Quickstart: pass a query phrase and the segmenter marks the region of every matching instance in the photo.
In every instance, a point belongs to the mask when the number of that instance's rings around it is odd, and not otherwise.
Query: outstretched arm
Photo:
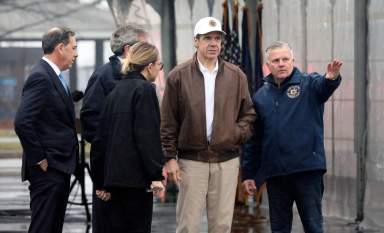
[[[325,75],[320,75],[316,73],[313,73],[309,75],[311,77],[312,81],[312,86],[316,92],[318,97],[319,103],[325,103],[337,88],[339,85],[341,81],[341,77],[340,72],[342,64],[342,61],[341,61],[337,59],[333,59],[327,66],[327,71]]]
[[[334,58],[327,66],[327,72],[325,77],[326,79],[335,80],[340,74],[341,67],[343,63],[341,60],[335,59]]]

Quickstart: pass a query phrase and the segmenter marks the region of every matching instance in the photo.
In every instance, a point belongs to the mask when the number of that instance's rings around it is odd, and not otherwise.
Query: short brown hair
[[[51,54],[54,50],[57,45],[61,43],[65,45],[67,45],[70,41],[70,37],[71,37],[75,36],[75,32],[74,32],[70,29],[66,27],[53,27],[47,32],[43,35],[42,42],[43,53],[46,54]]]

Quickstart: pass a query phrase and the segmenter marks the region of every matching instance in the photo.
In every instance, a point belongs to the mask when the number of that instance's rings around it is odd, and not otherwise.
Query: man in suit
[[[64,27],[53,27],[42,38],[43,57],[32,70],[24,86],[20,105],[15,118],[15,130],[23,147],[22,168],[22,181],[28,180],[30,184],[29,188],[30,192],[31,223],[28,232],[49,233],[61,233],[70,189],[70,174],[74,173],[78,156],[78,143],[75,125],[75,113],[71,95],[66,82],[60,72],[70,68],[77,56],[77,46],[74,32]]]

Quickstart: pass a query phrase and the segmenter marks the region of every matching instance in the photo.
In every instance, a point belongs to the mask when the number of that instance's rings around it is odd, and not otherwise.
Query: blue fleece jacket
[[[252,99],[259,117],[254,124],[254,131],[253,135],[243,147],[242,158],[242,179],[254,179],[259,187],[265,180],[271,177],[285,175],[312,170],[321,170],[326,171],[326,163],[324,147],[324,127],[323,120],[324,104],[339,85],[341,81],[340,76],[333,80],[324,79],[326,78],[316,73],[307,74],[302,73],[295,67],[292,73],[278,88],[272,75],[266,76],[264,85],[254,94]]]

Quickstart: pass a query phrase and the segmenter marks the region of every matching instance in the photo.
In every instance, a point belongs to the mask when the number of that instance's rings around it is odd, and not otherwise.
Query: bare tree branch
[[[14,1],[5,1],[0,3],[3,5],[4,5],[12,7],[12,8],[2,10],[0,13],[9,12],[15,10],[15,9],[22,10],[29,12],[42,13],[39,11],[35,10],[32,8],[29,7],[33,6],[37,4],[40,4],[50,2],[52,1],[48,0],[38,0],[36,1],[32,1],[27,4],[23,5],[18,3]]]
[[[44,12],[46,16],[45,18],[38,20],[34,22],[28,23],[18,27],[11,29],[0,34],[0,40],[2,39],[6,39],[7,36],[13,33],[24,30],[31,27],[41,24],[47,21],[62,18],[68,16],[77,12],[96,5],[103,1],[104,0],[96,0],[93,2],[88,4],[84,4],[82,7],[76,8],[69,8],[66,12],[62,13],[51,12],[47,11],[39,11],[39,13],[40,13]],[[49,16],[45,13],[49,12],[51,15]],[[23,6],[18,5],[18,7],[24,8],[23,7]],[[37,3],[40,1],[36,1],[33,3]],[[49,2],[50,1],[44,0],[45,1]]]

